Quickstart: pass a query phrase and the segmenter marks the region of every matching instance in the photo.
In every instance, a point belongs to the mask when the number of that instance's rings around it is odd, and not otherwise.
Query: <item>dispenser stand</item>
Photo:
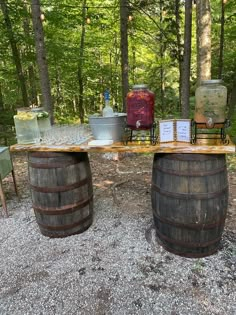
[[[210,127],[205,123],[200,123],[193,120],[191,124],[192,128],[192,137],[191,142],[192,144],[196,144],[197,140],[200,139],[208,139],[208,138],[203,136],[205,135],[209,136],[209,139],[220,139],[223,144],[227,145],[230,141],[226,139],[226,128],[230,127],[230,122],[227,118],[224,122],[219,122],[215,123]]]
[[[123,140],[124,145],[127,145],[128,143],[129,142],[141,144],[150,144],[154,145],[157,143],[157,139],[155,131],[156,127],[156,123],[154,123],[149,127],[151,128],[135,128],[132,126],[127,125],[125,129]],[[143,132],[141,131],[145,132],[145,134],[137,136],[135,133],[136,132]],[[149,130],[149,134],[147,133]]]

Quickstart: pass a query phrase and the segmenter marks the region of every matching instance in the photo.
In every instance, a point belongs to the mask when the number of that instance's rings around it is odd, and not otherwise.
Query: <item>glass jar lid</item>
[[[213,80],[203,80],[202,79],[201,84],[221,84],[224,82],[220,79],[215,79]]]
[[[17,108],[17,113],[26,112],[30,112],[31,110],[31,108],[29,107],[20,107],[22,108]]]
[[[133,85],[133,89],[147,89],[147,85],[145,84],[136,84],[138,85]]]
[[[33,112],[40,112],[44,111],[44,108],[42,107],[34,107],[30,110]]]

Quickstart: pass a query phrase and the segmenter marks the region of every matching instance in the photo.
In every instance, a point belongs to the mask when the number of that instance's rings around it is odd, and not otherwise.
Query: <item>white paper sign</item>
[[[186,142],[190,142],[191,139],[190,138],[191,131],[190,127],[191,121],[182,119],[184,120],[179,119],[181,120],[176,120],[176,141]]]
[[[174,121],[170,120],[163,120],[159,122],[159,141],[162,142],[170,142],[174,141]]]

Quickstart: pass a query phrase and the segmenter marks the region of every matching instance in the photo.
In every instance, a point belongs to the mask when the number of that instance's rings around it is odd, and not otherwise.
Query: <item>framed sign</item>
[[[191,120],[187,119],[180,119],[176,120],[176,141],[183,142],[190,142],[191,140]]]
[[[178,142],[191,142],[191,119],[171,119],[169,120],[160,120],[159,123],[159,142],[161,143],[177,141]]]
[[[159,121],[159,141],[162,142],[173,142],[175,140],[174,137],[174,120],[163,120]]]

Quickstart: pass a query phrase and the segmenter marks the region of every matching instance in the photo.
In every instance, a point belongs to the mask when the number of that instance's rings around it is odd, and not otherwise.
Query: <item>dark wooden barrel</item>
[[[76,153],[48,152],[29,152],[28,158],[29,178],[33,206],[37,222],[43,235],[51,237],[64,237],[83,232],[92,224],[93,214],[93,192],[91,171],[89,161],[88,154],[83,152]]]
[[[228,204],[228,181],[227,174],[226,159],[224,154],[155,154],[153,163],[152,184],[152,189],[151,193],[153,214],[157,235],[161,244],[169,251],[182,256],[189,257],[202,257],[210,255],[218,250],[224,226]]]

